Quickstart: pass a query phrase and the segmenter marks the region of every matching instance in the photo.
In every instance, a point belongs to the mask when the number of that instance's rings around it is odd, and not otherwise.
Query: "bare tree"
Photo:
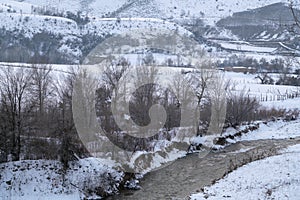
[[[197,71],[196,69],[194,73],[192,73],[191,82],[195,85],[197,100],[197,104],[200,105],[205,95],[206,90],[210,81],[214,78],[214,75],[216,72],[211,61],[209,60],[207,61],[203,61],[203,62],[198,64],[199,66]]]
[[[66,74],[60,74],[60,77],[55,80],[54,83],[54,92],[57,97],[57,103],[58,103],[57,107],[58,107],[60,112],[58,120],[58,126],[62,129],[69,129],[69,128],[74,126],[73,122],[72,105],[72,98],[75,82],[79,69],[78,67],[73,67],[69,69],[70,73]]]
[[[70,73],[63,75],[57,80],[56,87],[56,91],[58,98],[58,107],[60,112],[57,126],[57,130],[59,133],[59,139],[61,140],[60,151],[60,159],[63,164],[65,170],[66,169],[70,160],[78,159],[78,155],[84,154],[85,150],[82,145],[81,141],[76,131],[84,131],[89,129],[85,128],[90,121],[89,115],[86,120],[86,113],[82,113],[86,107],[85,97],[87,97],[83,92],[85,91],[84,88],[89,88],[89,85],[85,85],[80,81],[84,76],[84,71],[82,72],[79,68],[75,67],[70,69]],[[82,115],[73,115],[73,109],[78,109],[74,112],[81,112]],[[80,96],[80,98],[76,98],[76,95]],[[76,129],[75,127],[75,123],[77,123]],[[74,94],[76,99],[74,101]]]
[[[191,96],[192,90],[191,84],[189,79],[181,73],[179,74],[180,73],[176,74],[175,74],[172,79],[172,84],[168,86],[174,91],[174,93],[178,100],[178,104],[181,105],[186,105],[193,101],[193,96]]]
[[[260,80],[261,84],[273,84],[274,82],[274,80],[270,77],[268,72],[262,72],[258,74],[257,75],[255,78]]]
[[[112,105],[115,106],[117,102],[116,102],[120,97],[121,99],[121,90],[120,79],[125,77],[130,64],[125,58],[120,58],[120,59],[112,61],[113,60],[109,60],[107,63],[107,66],[104,72],[104,81],[108,86],[109,91],[110,89],[111,95],[111,96],[108,98],[113,99]],[[113,94],[114,98],[112,98],[112,96]]]
[[[136,75],[135,86],[136,90],[133,95],[133,99],[130,105],[133,114],[132,119],[133,117],[134,121],[140,125],[144,125],[144,126],[150,123],[150,120],[148,112],[151,107],[153,104],[157,104],[159,98],[155,93],[159,88],[158,89],[157,80],[158,70],[156,67],[152,66],[140,66],[136,68]]]
[[[28,92],[31,85],[32,70],[23,68],[18,68],[6,67],[0,69],[0,88],[1,100],[4,112],[7,118],[5,121],[7,122],[9,133],[11,136],[11,150],[12,160],[19,160],[21,151],[21,136],[24,130],[25,109],[28,104]]]
[[[174,118],[178,118],[176,110],[177,110],[176,107],[180,108],[181,110],[181,124],[184,126],[188,126],[192,123],[195,124],[194,119],[195,121],[195,117],[189,114],[194,112],[196,106],[196,108],[198,107],[197,102],[197,97],[193,94],[195,94],[194,89],[191,84],[190,80],[183,72],[175,74],[172,78],[172,81],[170,86],[168,87],[173,91],[176,98],[176,105],[169,113],[170,116],[174,119]],[[173,103],[172,101],[169,106],[172,106]]]
[[[7,161],[7,157],[10,152],[9,145],[8,128],[9,123],[8,125],[7,117],[5,113],[5,107],[3,104],[2,100],[1,99],[0,106],[0,122],[1,120],[0,127],[0,164],[1,162],[5,162]]]
[[[191,79],[190,79],[192,86],[193,84],[196,92],[196,93],[198,109],[201,110],[201,104],[203,99],[205,98],[208,86],[210,83],[214,78],[214,74],[216,73],[215,69],[214,69],[211,61],[209,59],[208,61],[204,61],[200,63],[198,63],[199,67],[198,66],[199,70],[197,70],[193,73],[191,75]],[[197,135],[202,135],[202,134],[199,128],[201,122],[199,118],[198,120],[197,127]]]
[[[290,0],[289,2],[290,2],[289,6],[293,17],[294,21],[292,28],[292,32],[297,33],[299,33],[300,26],[299,13],[295,8],[295,4],[296,4],[294,0]]]
[[[214,79],[210,81],[210,84],[208,89],[209,93],[208,97],[211,105],[211,111],[210,124],[208,129],[208,133],[214,134],[218,133],[222,134],[223,126],[225,121],[226,115],[226,108],[227,104],[226,103],[227,97],[227,93],[230,86],[230,80],[225,80],[224,75],[222,74],[217,74],[217,72],[214,78]]]
[[[41,126],[45,121],[44,117],[45,113],[45,106],[49,105],[51,103],[46,101],[50,100],[50,97],[54,95],[53,80],[51,73],[52,71],[52,67],[47,65],[37,65],[35,64],[31,67],[33,67],[32,86],[32,93],[33,97],[38,109],[38,117],[39,125]]]

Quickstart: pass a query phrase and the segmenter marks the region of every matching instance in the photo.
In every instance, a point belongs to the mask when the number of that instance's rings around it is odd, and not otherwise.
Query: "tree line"
[[[134,83],[137,88],[130,96],[129,103],[129,115],[133,122],[139,126],[147,126],[151,121],[149,112],[152,105],[158,104],[165,108],[166,114],[166,119],[159,133],[153,136],[145,138],[138,138],[130,136],[123,131],[116,122],[117,117],[126,121],[122,106],[126,91],[125,85],[119,83],[121,78],[128,75],[130,64],[126,59],[120,59],[107,65],[103,76],[100,81],[92,79],[93,83],[83,84],[79,81],[88,76],[86,72],[76,67],[68,69],[67,73],[63,73],[46,64],[32,64],[31,67],[25,66],[11,67],[13,66],[0,67],[0,162],[28,159],[59,159],[67,165],[68,161],[90,155],[78,135],[78,131],[84,131],[92,136],[86,140],[95,140],[94,136],[100,128],[106,131],[108,139],[120,147],[131,151],[144,150],[149,150],[151,142],[161,139],[171,140],[175,129],[183,126],[181,121],[186,120],[196,128],[195,134],[200,136],[214,132],[230,126],[235,127],[244,122],[248,122],[273,116],[283,115],[282,112],[259,110],[259,102],[244,92],[237,94],[230,92],[230,81],[226,81],[220,77],[215,69],[211,68],[211,63],[202,63],[202,70],[182,74],[182,72],[175,73],[169,85],[163,86],[156,84],[159,74],[158,69],[154,66],[143,66],[136,68],[136,79]],[[83,113],[78,119],[73,115],[74,110]],[[187,113],[193,113],[185,116],[182,112],[182,108],[187,108]],[[117,115],[111,111],[119,107]],[[74,100],[74,94],[83,97]],[[95,118],[88,109],[96,113]],[[210,127],[212,121],[215,127]],[[199,117],[197,111],[201,112]],[[150,84],[140,84],[145,82]]]
[[[72,116],[72,87],[74,79],[72,73],[65,75],[61,73],[56,73],[50,65],[33,64],[31,67],[26,66],[4,67],[0,67],[0,122],[0,141],[1,161],[14,161],[24,159],[43,159],[41,158],[69,160],[68,156],[74,153],[81,155],[84,150],[76,136],[76,132]]]

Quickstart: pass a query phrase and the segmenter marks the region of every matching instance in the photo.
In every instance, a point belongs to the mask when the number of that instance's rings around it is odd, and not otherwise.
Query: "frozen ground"
[[[244,199],[282,199],[297,200],[299,199],[300,183],[299,162],[300,164],[300,145],[295,145],[282,152],[281,155],[271,157],[248,164],[234,171],[210,187],[206,187],[203,193],[194,194],[190,198],[194,200],[207,199],[240,199],[241,197]]]

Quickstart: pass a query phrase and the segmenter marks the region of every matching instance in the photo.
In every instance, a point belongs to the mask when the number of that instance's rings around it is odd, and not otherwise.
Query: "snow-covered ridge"
[[[68,19],[60,17],[47,16],[39,15],[24,14],[14,13],[0,13],[0,27],[1,27],[8,31],[21,32],[23,33],[25,37],[31,38],[34,35],[43,32],[58,34],[67,35],[79,34],[79,30],[77,25],[75,21]]]
[[[48,1],[40,0],[27,0],[23,1],[11,0],[0,0],[0,5],[5,4],[10,7],[18,13],[22,11],[23,13],[32,14],[32,8],[47,8],[51,10],[55,10],[58,12],[65,12],[69,11],[75,13],[79,11],[83,11],[83,14],[87,14],[91,16],[101,17],[106,14],[115,11],[127,2],[127,0],[116,0],[110,1],[104,0],[90,1],[92,2],[87,1],[75,0],[70,1],[66,0],[46,0]]]
[[[67,18],[39,15],[28,14],[12,13],[0,13],[0,26],[6,30],[11,31],[18,31],[24,33],[25,36],[29,38],[38,33],[44,32],[48,32],[56,34],[67,35],[75,35],[79,36],[85,34],[92,33],[98,35],[104,35],[117,33],[121,33],[127,30],[148,28],[146,29],[163,29],[173,31],[178,31],[178,33],[191,35],[191,33],[182,27],[174,23],[159,19],[149,18],[107,18],[95,19],[90,22],[83,27],[79,27],[75,21]]]

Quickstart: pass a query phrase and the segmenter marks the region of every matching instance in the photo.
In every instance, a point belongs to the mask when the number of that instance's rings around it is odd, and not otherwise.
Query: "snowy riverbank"
[[[192,195],[191,199],[195,200],[206,199],[239,199],[242,197],[245,199],[299,199],[300,181],[299,167],[300,159],[300,145],[295,145],[281,152],[281,155],[271,157],[248,164],[231,173],[223,179],[222,179],[212,186],[206,187],[202,193]]]

